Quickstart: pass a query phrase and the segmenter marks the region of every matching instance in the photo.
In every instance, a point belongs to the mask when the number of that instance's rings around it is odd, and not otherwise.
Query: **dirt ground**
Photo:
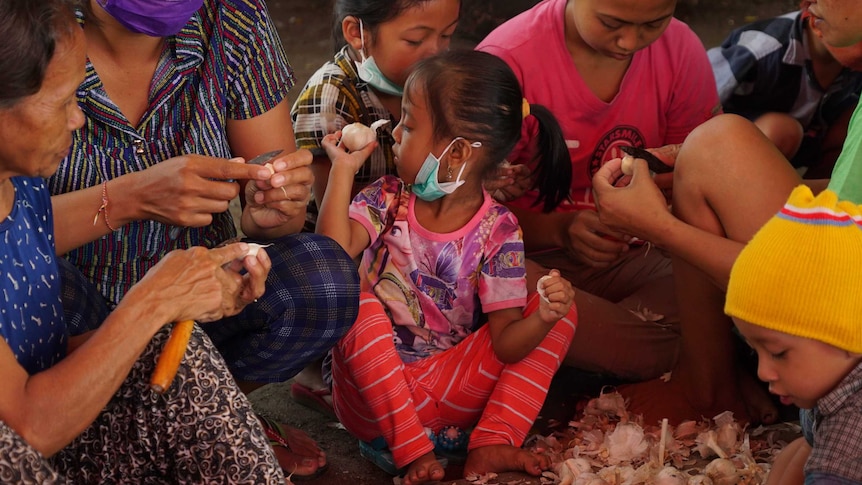
[[[392,477],[361,457],[359,453],[358,442],[336,423],[321,414],[294,403],[289,395],[289,382],[268,385],[252,393],[251,397],[257,410],[305,430],[327,451],[330,468],[321,478],[306,482],[312,485],[372,485],[393,484]],[[290,60],[296,72],[298,85],[291,93],[295,97],[310,75],[332,55],[331,26],[331,2],[327,0],[268,0],[268,4]],[[700,37],[706,47],[717,46],[732,28],[759,19],[773,16],[794,10],[799,2],[788,0],[680,0],[676,13],[677,17],[688,23]],[[500,21],[536,3],[531,0],[513,0],[493,2],[493,12],[477,12],[478,1],[464,0],[465,10],[474,14],[469,19],[462,15],[461,26],[467,26],[456,33],[456,40],[463,45],[472,45]],[[556,380],[537,427],[549,419],[569,420],[574,414],[573,392],[589,391],[594,383],[574,382],[564,372]],[[507,474],[500,477],[499,483],[539,484],[539,481],[522,474]],[[457,469],[451,466],[447,478],[458,478]],[[467,483],[463,480],[446,483]]]

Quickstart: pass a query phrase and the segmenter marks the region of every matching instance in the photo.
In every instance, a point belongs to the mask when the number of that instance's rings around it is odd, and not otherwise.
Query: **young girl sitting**
[[[535,117],[543,134],[537,180],[543,208],[550,210],[564,198],[571,175],[558,125],[546,109],[524,103],[517,79],[504,62],[489,54],[473,51],[449,52],[421,61],[407,80],[400,124],[394,129],[397,176],[385,176],[363,190],[350,202],[353,176],[374,148],[373,144],[350,154],[337,145],[338,134],[326,136],[322,143],[333,163],[316,230],[337,240],[352,257],[362,254],[360,269],[362,292],[358,321],[333,350],[333,402],[340,421],[357,437],[368,442],[382,435],[389,447],[397,467],[409,466],[402,483],[410,485],[443,479],[444,472],[425,427],[437,432],[444,426],[473,427],[464,474],[519,470],[538,476],[548,465],[547,460],[519,448],[540,410],[552,378],[565,355],[576,328],[573,287],[555,271],[539,284],[540,293],[527,294],[522,235],[514,214],[493,200],[482,184],[513,147],[525,116]]]
[[[368,126],[383,119],[390,122],[378,129],[378,143],[368,160],[354,176],[352,195],[381,176],[395,174],[391,131],[398,122],[403,85],[415,62],[448,48],[450,39],[457,25],[460,7],[460,0],[336,0],[334,7],[333,34],[337,51],[332,60],[327,62],[312,75],[299,95],[291,111],[297,147],[311,150],[314,156],[312,167],[315,178],[312,187],[313,196],[308,206],[305,231],[314,232],[319,204],[326,189],[331,164],[321,145],[323,137],[355,122]],[[329,386],[321,373],[321,361],[308,366],[294,378],[290,393],[297,402],[332,415]]]

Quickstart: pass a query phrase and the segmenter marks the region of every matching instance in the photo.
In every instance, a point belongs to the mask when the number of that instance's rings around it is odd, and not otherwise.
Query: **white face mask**
[[[384,76],[373,57],[366,57],[364,39],[364,30],[361,18],[359,21],[362,46],[359,51],[361,59],[357,67],[358,76],[369,85],[375,89],[383,93],[396,96],[403,96],[403,87],[393,82]]]

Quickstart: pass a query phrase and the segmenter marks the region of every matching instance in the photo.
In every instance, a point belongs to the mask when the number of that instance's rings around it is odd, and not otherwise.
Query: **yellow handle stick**
[[[159,394],[164,393],[170,386],[176,374],[188,344],[194,325],[194,321],[190,320],[185,320],[175,324],[167,341],[159,357],[154,371],[151,377],[150,386],[153,391]]]

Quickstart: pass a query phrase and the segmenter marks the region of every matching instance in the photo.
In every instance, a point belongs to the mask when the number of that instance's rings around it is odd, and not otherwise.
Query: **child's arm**
[[[570,282],[562,278],[558,270],[552,270],[548,278],[540,283],[544,290],[547,301],[543,299],[536,311],[524,317],[520,308],[512,308],[496,311],[489,314],[489,327],[493,347],[496,355],[504,363],[515,363],[527,356],[531,351],[537,347],[556,323],[567,314],[573,303],[575,292]]]
[[[351,201],[351,192],[355,174],[377,146],[376,140],[363,148],[352,153],[348,153],[345,149],[337,145],[341,132],[324,136],[322,144],[332,163],[326,190],[320,205],[316,228],[316,232],[327,236],[339,243],[346,252],[353,258],[359,255],[370,243],[370,238],[363,225],[349,219],[349,208]]]

